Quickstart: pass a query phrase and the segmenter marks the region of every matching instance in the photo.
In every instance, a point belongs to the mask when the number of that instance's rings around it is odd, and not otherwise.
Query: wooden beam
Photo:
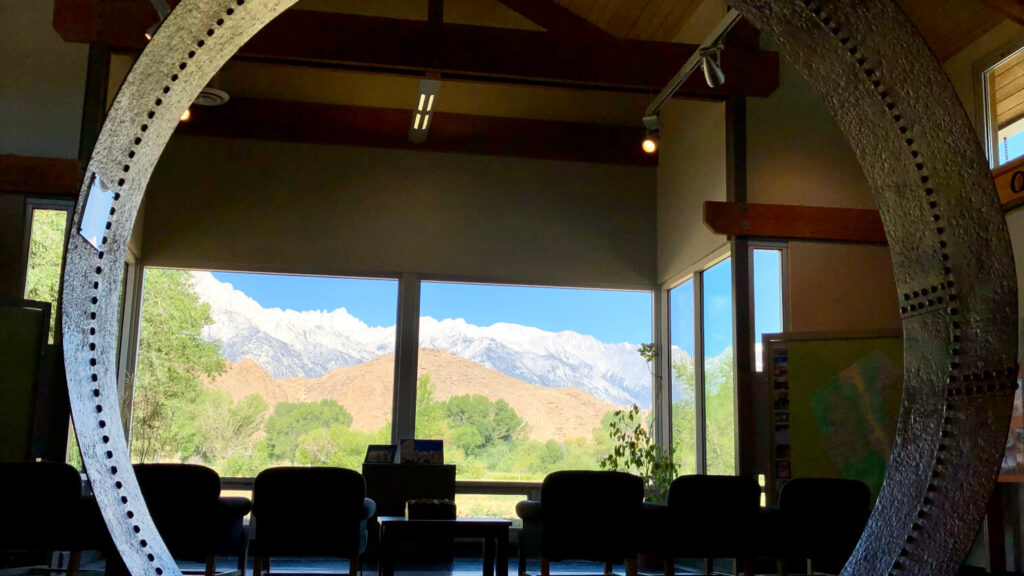
[[[431,25],[426,21],[406,20],[298,10],[289,10],[273,21],[239,51],[237,58],[269,62],[361,69],[387,73],[414,74],[437,71],[445,78],[609,89],[648,93],[661,89],[695,49],[696,45],[616,39],[579,43],[565,42],[552,33],[454,24]],[[65,41],[95,43],[123,51],[140,51],[146,43],[142,33],[155,21],[155,12],[144,2],[129,0],[55,0],[54,27]],[[729,81],[719,88],[709,88],[699,73],[683,86],[678,95],[707,98],[721,98],[736,94],[767,96],[778,87],[779,54],[740,46],[723,51],[722,66]]]
[[[981,0],[991,10],[1020,25],[1024,25],[1024,0]]]
[[[854,243],[883,244],[887,243],[881,219],[877,211],[873,210],[803,206],[705,201],[704,206],[704,221],[710,230],[716,234],[733,236],[836,241]]]
[[[217,108],[193,107],[191,120],[179,126],[178,133],[187,135],[272,140],[337,145],[380,147],[439,152],[449,152],[645,166],[656,166],[658,159],[642,152],[640,145],[643,135],[642,128],[494,117],[437,112],[432,116],[429,140],[418,145],[408,141],[408,131],[412,116],[412,110],[362,107],[300,102],[233,98],[225,105]]]
[[[75,197],[79,194],[82,177],[78,161],[74,159],[45,158],[11,155],[0,155],[0,192],[12,192],[30,195],[50,195]]]
[[[607,40],[611,38],[610,34],[581,16],[552,0],[498,0],[504,5],[517,12],[547,31],[569,41]]]

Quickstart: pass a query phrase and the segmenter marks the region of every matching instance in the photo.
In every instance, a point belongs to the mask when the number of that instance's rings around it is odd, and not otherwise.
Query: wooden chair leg
[[[237,568],[240,576],[246,576],[247,564],[247,555],[244,551],[238,558],[237,563]]]
[[[674,570],[675,566],[674,558],[670,556],[666,556],[663,560],[663,568],[664,576],[674,576],[675,572]]]
[[[604,572],[602,572],[606,575],[610,575],[614,574],[614,567],[613,563],[609,562],[604,562]]]
[[[712,575],[714,572],[714,558],[705,558],[705,562],[704,573],[707,575]]]
[[[778,576],[788,576],[788,568],[787,563],[785,559],[780,558],[776,560]]]
[[[349,567],[348,576],[357,576],[359,569],[359,561],[358,556],[349,559]]]
[[[68,559],[66,573],[69,576],[75,576],[78,571],[80,567],[81,559],[81,551],[70,551]]]
[[[214,554],[209,554],[206,559],[204,576],[214,576],[216,571],[216,559]]]
[[[638,560],[636,556],[626,559],[626,576],[638,576]]]
[[[550,576],[550,560],[545,557],[541,557],[541,576]]]
[[[750,558],[740,560],[742,566],[742,570],[743,576],[755,576],[755,560]]]

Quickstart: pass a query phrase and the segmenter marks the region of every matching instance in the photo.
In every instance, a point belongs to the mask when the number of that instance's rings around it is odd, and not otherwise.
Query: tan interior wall
[[[430,275],[492,281],[559,285],[652,287],[655,282],[655,169],[646,168],[409,151],[204,138],[174,137],[156,170],[148,192],[143,259],[147,265],[323,274],[387,274],[407,271]]]
[[[728,242],[725,237],[713,235],[703,223],[703,201],[708,200],[726,200],[725,125],[725,106],[721,103],[676,100],[664,105],[661,114],[661,144],[657,174],[658,262],[658,283],[673,281],[704,259],[725,247]]]
[[[35,0],[27,1],[5,0],[0,3],[0,110],[0,154],[69,158],[76,157],[88,55],[88,46],[81,44],[65,44],[52,28],[53,0]]]
[[[748,100],[748,198],[750,202],[873,209],[875,205],[870,189],[857,160],[845,137],[818,96],[788,62],[782,61],[780,89],[769,98]],[[886,247],[791,241],[788,257],[789,329],[795,331],[892,330],[901,326],[891,260]]]

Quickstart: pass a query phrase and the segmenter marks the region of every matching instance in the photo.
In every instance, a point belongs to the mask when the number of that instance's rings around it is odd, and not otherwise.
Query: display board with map
[[[870,488],[873,499],[877,496],[891,451],[898,420],[903,384],[903,348],[901,335],[895,334],[810,334],[789,333],[764,336],[765,365],[770,367],[769,378],[772,402],[772,472],[769,493],[775,497],[787,479],[801,477],[837,477],[861,480]]]

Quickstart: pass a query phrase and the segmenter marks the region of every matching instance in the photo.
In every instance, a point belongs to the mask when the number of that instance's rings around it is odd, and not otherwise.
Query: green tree
[[[688,354],[683,354],[672,363],[674,392],[678,392],[678,398],[673,402],[672,417],[672,427],[674,458],[678,471],[683,474],[691,474],[696,472],[696,419],[694,361]]]
[[[206,340],[201,336],[202,329],[212,323],[209,306],[200,301],[193,288],[190,273],[182,270],[151,269],[146,272],[143,314],[141,324],[136,376],[132,428],[132,456],[137,461],[151,461],[161,457],[175,457],[179,452],[179,437],[171,423],[197,399],[203,387],[203,379],[219,375],[226,368],[226,360],[220,355],[219,343]]]
[[[180,458],[186,460],[192,457],[198,457],[208,464],[219,470],[223,462],[237,454],[251,455],[258,440],[257,433],[262,429],[268,407],[263,397],[253,394],[234,403],[226,392],[205,388],[199,395],[194,403],[183,410],[178,418],[172,425],[179,440]]]
[[[705,407],[707,418],[705,431],[707,440],[706,451],[708,474],[730,475],[735,473],[735,392],[733,360],[733,351],[731,345],[717,356],[708,361],[705,370]]]
[[[58,295],[60,287],[60,276],[65,242],[67,214],[64,210],[53,210],[35,209],[32,213],[31,232],[28,263],[26,275],[25,298],[29,300],[48,302],[52,304],[49,332],[49,342],[54,343]]]
[[[522,418],[503,400],[492,401],[483,395],[460,395],[451,397],[444,405],[444,412],[452,444],[470,457],[479,456],[484,449],[499,445],[507,445],[525,436],[526,425]]]
[[[358,470],[365,456],[368,444],[386,443],[390,436],[390,423],[375,432],[365,432],[351,429],[347,425],[335,424],[326,429],[319,428],[306,433],[297,440],[295,462],[300,465],[333,466]]]
[[[445,420],[444,407],[441,402],[437,401],[435,396],[436,386],[433,382],[429,373],[424,373],[418,380],[416,403],[416,436],[422,438],[444,438],[449,434]]]
[[[296,463],[296,452],[301,437],[315,430],[325,430],[337,426],[348,428],[353,420],[351,414],[334,400],[325,399],[318,402],[306,402],[296,403],[284,402],[276,404],[272,414],[266,421],[266,436],[270,457],[274,460],[290,463]]]

